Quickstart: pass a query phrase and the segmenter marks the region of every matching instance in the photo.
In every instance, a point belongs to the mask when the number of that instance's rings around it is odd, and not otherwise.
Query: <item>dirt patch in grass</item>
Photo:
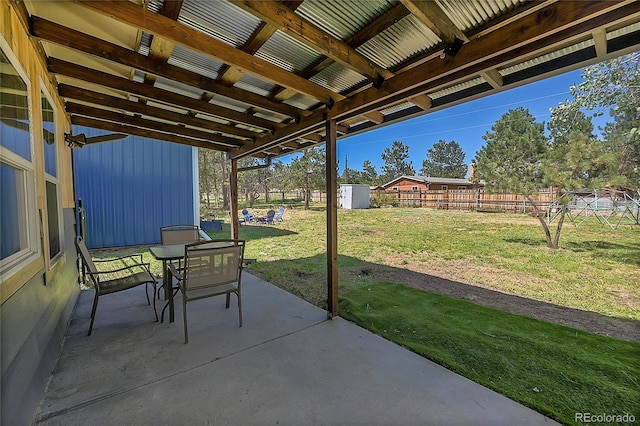
[[[546,321],[565,325],[598,334],[633,341],[640,342],[640,322],[635,320],[613,317],[608,317],[594,312],[570,308],[494,290],[430,275],[405,269],[387,268],[382,267],[375,270],[375,280],[396,282],[448,296],[499,309],[515,314],[531,317]]]

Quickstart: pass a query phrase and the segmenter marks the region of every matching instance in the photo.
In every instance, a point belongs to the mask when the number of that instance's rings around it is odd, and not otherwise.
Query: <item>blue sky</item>
[[[390,147],[394,141],[399,140],[409,147],[410,160],[418,175],[428,149],[441,138],[448,142],[454,140],[460,145],[466,154],[465,161],[468,165],[485,142],[482,137],[500,117],[510,109],[520,106],[527,108],[538,122],[548,122],[550,118],[550,108],[571,97],[569,91],[570,86],[582,82],[580,69],[480,99],[375,130],[362,134],[338,140],[339,173],[342,173],[347,155],[350,168],[360,170],[364,160],[369,160],[379,172],[383,163],[381,155],[385,148]],[[604,123],[593,121],[596,128]],[[286,157],[281,160],[288,162]]]

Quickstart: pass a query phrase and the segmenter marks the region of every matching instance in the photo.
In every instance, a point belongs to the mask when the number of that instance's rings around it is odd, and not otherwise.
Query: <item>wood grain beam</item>
[[[217,134],[187,127],[182,125],[170,124],[154,120],[145,119],[138,116],[121,113],[71,102],[67,102],[65,106],[66,111],[71,114],[76,115],[130,125],[151,130],[155,130],[180,136],[189,137],[222,144],[234,148],[241,147],[250,142],[250,141],[231,138]]]
[[[152,130],[139,128],[138,127],[121,124],[79,116],[71,116],[71,123],[74,125],[84,126],[104,130],[156,139],[186,145],[223,151],[229,151],[230,147],[200,140]]]
[[[430,109],[432,106],[432,100],[429,96],[425,95],[419,95],[409,99],[409,102],[410,101],[425,111]]]
[[[286,142],[289,142],[308,134],[322,130],[326,115],[326,111],[322,110],[318,110],[308,116],[303,118],[298,122],[292,123],[281,129],[277,129],[274,134],[265,136],[256,141],[252,146],[245,146],[233,151],[230,154],[232,158],[240,158],[250,156],[265,149],[281,145]]]
[[[164,63],[156,62],[141,54],[52,22],[33,15],[30,19],[30,34],[35,37],[86,53],[90,55],[156,75],[184,84],[198,88],[263,109],[279,113],[289,117],[298,118],[302,112],[298,109],[279,102],[275,102],[257,94],[233,87],[228,87],[211,79],[181,68]]]
[[[282,3],[270,1],[246,0],[231,0],[235,5],[267,22],[311,48],[373,81],[377,81],[392,77],[393,73],[377,65],[351,47],[347,44],[331,35],[297,14]]]
[[[317,84],[300,77],[266,61],[239,50],[227,44],[190,27],[167,18],[161,15],[147,10],[127,1],[109,1],[75,0],[79,3],[89,8],[119,21],[172,41],[187,48],[198,52],[222,62],[236,67],[279,85],[290,88],[296,91],[317,99],[323,103],[330,105],[334,103],[335,93]]]
[[[198,118],[161,108],[155,107],[124,99],[64,84],[60,84],[58,88],[59,95],[63,97],[98,105],[144,115],[160,119],[189,125],[253,140],[257,138],[259,134],[243,129],[241,129],[204,119]]]
[[[386,81],[380,89],[366,89],[336,104],[329,112],[329,117],[340,118],[359,115],[372,109],[380,109],[385,100],[398,101],[414,96],[427,87],[435,80],[449,80],[454,73],[470,75],[477,69],[476,73],[495,67],[502,62],[526,55],[540,48],[537,42],[548,45],[550,41],[542,39],[561,33],[558,42],[564,40],[571,33],[581,34],[590,31],[593,26],[597,27],[602,15],[608,12],[620,14],[621,9],[640,10],[640,3],[563,1],[554,3],[482,37],[469,41],[455,57],[443,59],[433,58]]]
[[[488,83],[495,89],[498,89],[503,86],[503,78],[501,74],[495,69],[490,69],[492,70],[488,70],[480,72],[479,75]]]
[[[202,112],[226,120],[253,126],[272,131],[281,126],[274,122],[247,114],[214,105],[206,101],[192,98],[169,91],[133,81],[107,73],[98,71],[55,58],[49,58],[49,71],[59,75],[70,77],[117,90],[171,104],[188,109]]]
[[[400,0],[401,3],[420,21],[430,29],[442,40],[448,44],[453,43],[456,38],[464,41],[468,41],[466,35],[461,31],[438,5],[435,1],[413,0]]]
[[[555,2],[516,21],[500,25],[499,29],[485,32],[485,36],[469,41],[466,48],[455,57],[443,60],[435,58],[420,64],[386,81],[380,90],[370,88],[357,93],[333,106],[326,114],[343,121],[375,109],[379,109],[419,96],[436,87],[440,87],[447,83],[460,80],[489,69],[494,69],[500,65],[513,63],[520,58],[527,58],[534,52],[544,50],[550,45],[561,44],[574,37],[579,37],[611,22],[623,20],[627,17],[640,14],[640,2]],[[325,117],[313,115],[303,119],[295,125],[291,124],[284,128],[276,131],[276,135],[267,136],[261,139],[251,151],[258,152],[261,145],[277,145],[279,140],[288,140],[284,136],[288,131],[295,132],[302,126],[315,130]],[[242,148],[230,154],[235,157],[247,156],[247,150]]]

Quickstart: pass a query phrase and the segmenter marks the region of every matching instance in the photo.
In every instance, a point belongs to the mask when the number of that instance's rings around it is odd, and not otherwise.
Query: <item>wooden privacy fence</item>
[[[438,190],[390,191],[379,190],[371,192],[371,197],[380,195],[394,198],[396,206],[403,207],[423,207],[439,209],[489,211],[502,211],[524,213],[533,211],[525,196],[506,192],[488,193],[482,188],[474,188],[472,189]],[[557,191],[552,188],[540,190],[538,194],[531,197],[543,212],[557,197]]]

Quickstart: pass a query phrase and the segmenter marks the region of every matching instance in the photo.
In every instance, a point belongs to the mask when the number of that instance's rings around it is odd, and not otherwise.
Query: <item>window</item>
[[[448,190],[448,185],[442,185],[441,188],[441,190]]]
[[[47,214],[48,245],[49,251],[49,259],[54,260],[61,252],[61,214],[59,198],[59,181],[57,175],[57,161],[56,138],[55,113],[52,102],[48,94],[43,90],[41,94],[42,120],[42,125],[44,148],[45,184],[45,191]]]
[[[460,186],[456,189],[462,190],[466,190],[467,189],[466,186]]]
[[[417,191],[419,189],[418,186],[412,186],[412,190],[415,191]]]
[[[0,236],[0,274],[3,278],[18,270],[21,265],[39,255],[39,230],[36,212],[35,177],[33,161],[33,147],[31,129],[31,114],[29,102],[29,92],[30,88],[28,80],[2,38],[0,38],[0,129]]]
[[[392,189],[393,191],[397,191],[398,189],[398,187],[397,186],[393,186]]]

